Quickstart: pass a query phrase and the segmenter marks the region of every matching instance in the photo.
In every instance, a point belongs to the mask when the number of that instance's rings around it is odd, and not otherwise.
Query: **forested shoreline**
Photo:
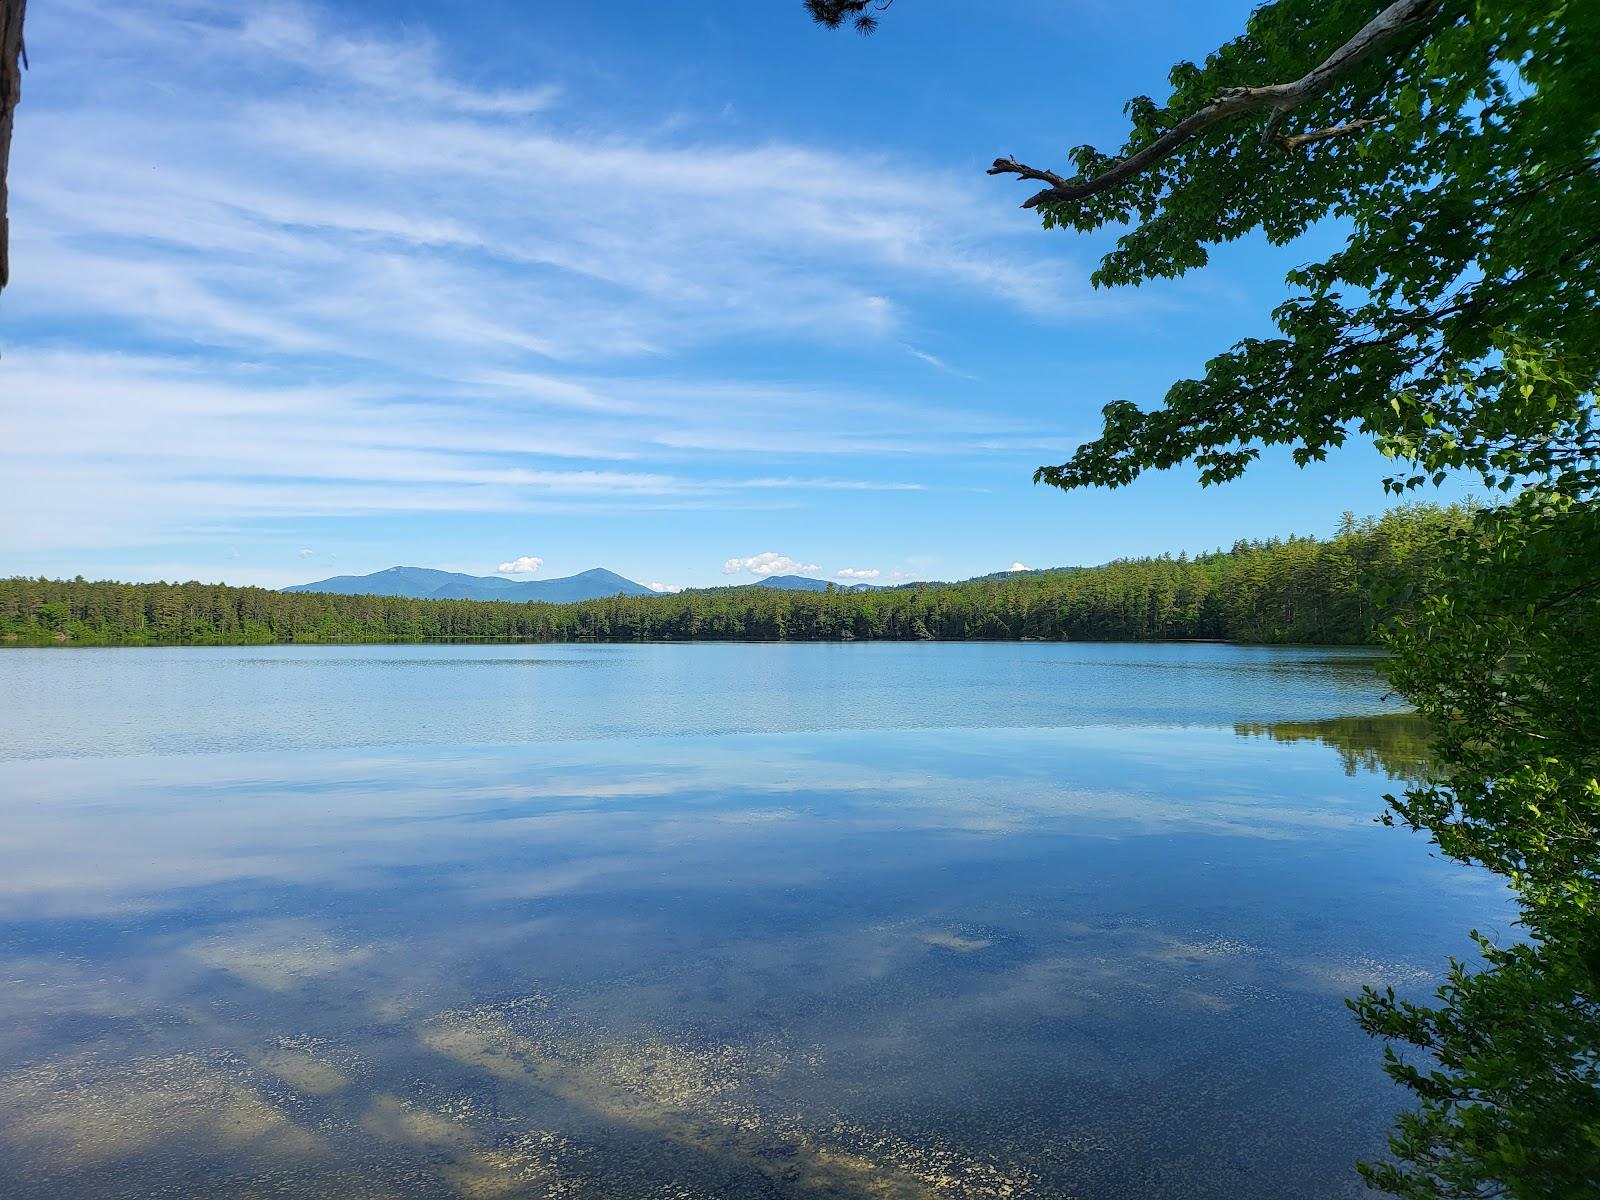
[[[1469,519],[1464,509],[1415,505],[1359,521],[1346,515],[1335,536],[1244,542],[1214,553],[1119,560],[1104,565],[863,591],[797,592],[754,586],[596,600],[561,605],[304,593],[204,583],[127,583],[14,578],[0,581],[0,640],[11,646],[414,642],[434,640],[600,641],[697,640],[1220,640],[1253,643],[1372,644],[1382,623],[1405,599],[1423,589],[1442,537]]]

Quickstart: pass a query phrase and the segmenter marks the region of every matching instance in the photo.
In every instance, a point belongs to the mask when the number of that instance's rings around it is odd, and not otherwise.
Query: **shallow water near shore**
[[[1431,858],[1422,839],[1374,824],[1390,776],[1418,769],[1418,729],[1386,697],[1371,654],[1298,648],[969,644],[898,646],[326,647],[0,651],[0,1195],[20,1197],[1329,1197],[1362,1195],[1351,1163],[1379,1153],[1398,1097],[1342,1002],[1364,983],[1426,993],[1471,927],[1509,932],[1506,899],[1488,877]]]

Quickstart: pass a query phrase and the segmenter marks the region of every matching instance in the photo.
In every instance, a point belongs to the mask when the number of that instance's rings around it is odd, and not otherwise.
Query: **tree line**
[[[306,593],[200,583],[127,583],[15,578],[0,581],[0,640],[13,645],[265,644],[497,639],[537,642],[667,640],[1225,640],[1258,643],[1370,644],[1383,621],[1424,586],[1437,547],[1471,518],[1464,508],[1412,505],[1359,521],[1347,513],[1334,536],[1248,541],[1212,553],[1117,560],[1097,567],[1006,574],[950,584],[928,583],[862,591],[797,592],[759,586],[691,590],[669,595],[617,597],[560,605]]]

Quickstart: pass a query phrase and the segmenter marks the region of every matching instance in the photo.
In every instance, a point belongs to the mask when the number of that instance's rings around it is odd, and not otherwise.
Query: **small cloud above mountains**
[[[524,555],[509,561],[500,563],[496,569],[499,574],[523,575],[536,573],[542,566],[544,561],[541,557]]]
[[[800,562],[788,556],[769,551],[751,556],[728,558],[721,569],[724,574],[737,574],[743,571],[762,577],[779,575],[802,574],[819,570],[818,564],[808,564]]]
[[[844,568],[837,572],[837,578],[860,580],[873,580],[879,578],[882,574],[881,570],[874,568],[866,569]]]

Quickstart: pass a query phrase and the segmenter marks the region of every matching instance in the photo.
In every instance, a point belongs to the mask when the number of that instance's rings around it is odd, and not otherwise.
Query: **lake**
[[[1418,730],[1386,693],[1371,653],[1299,648],[978,643],[974,644],[443,646],[3,650],[0,658],[0,1191],[5,1197],[800,1197],[1265,1199],[1362,1196],[1353,1160],[1380,1154],[1399,1096],[1342,1003],[1365,983],[1425,995],[1472,928],[1507,931],[1512,909],[1490,876],[1437,860],[1421,837],[1375,825],[1383,792],[1420,763]]]

